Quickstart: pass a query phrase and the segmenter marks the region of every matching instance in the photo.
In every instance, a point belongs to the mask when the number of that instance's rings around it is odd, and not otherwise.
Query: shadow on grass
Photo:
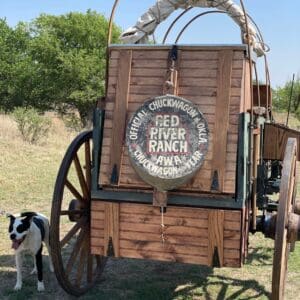
[[[113,259],[109,261],[104,274],[102,283],[98,285],[91,291],[82,298],[85,299],[94,299],[96,296],[104,300],[112,299],[116,300],[123,299],[137,300],[144,299],[148,300],[187,299],[223,300],[244,299],[265,299],[269,298],[270,294],[263,285],[254,279],[241,279],[241,277],[235,269],[236,278],[230,275],[233,269],[227,268],[215,270],[209,267],[175,263],[169,263],[145,260],[123,259],[115,260]]]
[[[232,269],[227,268],[214,270],[208,267],[176,263],[170,263],[146,260],[124,259],[110,259],[101,279],[96,283],[95,287],[79,299],[93,299],[116,300],[120,299],[141,300],[159,300],[176,299],[180,300],[187,299],[223,300],[244,299],[267,299],[270,295],[260,283],[252,279],[241,279],[238,270],[234,270],[236,276],[232,276]],[[48,258],[44,256],[44,278],[46,291],[42,293],[38,293],[36,289],[36,275],[29,275],[32,268],[32,260],[30,256],[24,260],[23,275],[23,289],[17,292],[13,290],[16,278],[16,274],[13,255],[8,256],[0,256],[0,299],[11,300],[24,299],[28,300],[35,299],[76,299],[68,295],[61,289],[56,280],[55,275],[48,272]]]
[[[274,248],[268,247],[250,247],[249,249],[249,253],[247,259],[247,263],[250,264],[256,265],[269,266],[273,264],[273,252]]]

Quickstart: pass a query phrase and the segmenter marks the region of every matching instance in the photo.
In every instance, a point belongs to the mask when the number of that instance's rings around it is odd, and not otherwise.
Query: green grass
[[[179,300],[196,299],[266,299],[270,296],[273,249],[274,242],[266,239],[259,233],[254,236],[250,235],[250,245],[249,256],[245,265],[241,268],[236,269],[228,268],[215,269],[199,266],[174,263],[165,263],[156,261],[121,259],[117,260],[111,259],[108,263],[101,281],[81,299],[117,299],[144,300],[175,299]],[[0,209],[12,213],[18,213],[25,210],[32,210],[41,212],[48,216],[50,215],[51,201],[56,174],[66,149],[75,135],[66,131],[59,120],[53,119],[54,123],[50,137],[40,145],[30,145],[23,142],[17,131],[15,124],[6,116],[0,115]],[[0,299],[74,299],[62,290],[56,280],[55,275],[48,272],[48,266],[45,262],[45,282],[46,292],[38,294],[36,290],[36,275],[29,275],[32,268],[32,260],[30,256],[26,258],[23,269],[24,281],[23,291],[19,292],[13,290],[16,278],[16,272],[14,264],[14,256],[7,234],[8,221],[4,216],[0,216]],[[300,248],[298,244],[294,253],[290,255],[288,277],[286,287],[286,299],[300,299]],[[48,260],[45,252],[44,261]]]

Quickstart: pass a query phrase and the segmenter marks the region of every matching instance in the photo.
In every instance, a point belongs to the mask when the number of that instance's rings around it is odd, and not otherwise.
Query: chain
[[[164,245],[166,240],[165,233],[164,217],[164,207],[162,207],[160,208],[161,212],[161,240],[163,245]]]
[[[177,69],[176,71],[177,66],[178,52],[177,47],[175,44],[170,51],[168,61],[168,69],[166,73],[165,80],[163,87],[163,94],[167,94],[171,93],[172,94],[176,94],[177,82]]]

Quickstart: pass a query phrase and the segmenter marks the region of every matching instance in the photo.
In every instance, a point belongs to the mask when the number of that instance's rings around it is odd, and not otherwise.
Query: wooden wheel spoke
[[[70,230],[60,242],[60,247],[63,248],[66,243],[68,243],[71,238],[76,234],[78,230],[82,228],[86,222],[86,218],[84,217],[82,217]]]
[[[77,153],[76,153],[73,160],[75,165],[76,170],[80,185],[84,196],[84,200],[87,201],[90,199],[89,194],[89,193],[86,181],[84,177],[82,169]]]
[[[85,202],[82,196],[81,195],[68,179],[67,178],[65,184],[69,190],[74,196],[77,199],[83,203]]]
[[[66,270],[66,274],[69,275],[70,275],[72,268],[73,267],[74,267],[75,262],[80,250],[81,249],[83,240],[84,240],[87,229],[88,228],[85,228],[81,230],[74,245],[73,250],[71,254],[67,263]]]
[[[91,189],[91,156],[90,143],[91,142],[87,141],[85,143],[85,167],[86,179],[88,190],[89,192]]]

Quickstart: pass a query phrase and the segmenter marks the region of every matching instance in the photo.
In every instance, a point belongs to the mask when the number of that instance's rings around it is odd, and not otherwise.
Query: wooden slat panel
[[[131,65],[132,51],[126,50],[120,52],[118,77],[116,91],[116,98],[114,110],[114,122],[112,136],[112,140],[111,144],[114,151],[111,151],[111,157],[110,161],[111,167],[111,172],[114,172],[114,184],[119,184],[123,145],[125,128],[126,118],[126,114],[128,103],[129,90],[131,73]]]
[[[241,239],[241,213],[240,211],[179,207],[168,207],[164,216],[165,234],[166,240],[163,245],[161,238],[161,216],[160,209],[151,205],[141,204],[123,203],[119,204],[113,203],[92,201],[92,221],[91,236],[91,253],[100,255],[107,254],[109,237],[113,239],[113,244],[116,256],[124,257],[141,258],[211,265],[212,257],[215,247],[219,250],[220,263],[225,266],[236,267],[241,265],[240,251]],[[102,215],[104,206],[104,221],[97,218]]]
[[[245,56],[244,50],[237,48],[222,48],[218,47],[208,48],[201,48],[182,47],[181,52],[181,59],[179,71],[179,96],[189,99],[203,112],[209,124],[210,136],[210,151],[213,151],[213,146],[218,139],[213,138],[216,131],[214,125],[218,117],[216,112],[218,90],[217,83],[219,55],[227,51],[232,52],[232,59],[231,82],[228,87],[230,91],[229,116],[229,121],[226,148],[226,157],[224,163],[224,174],[223,193],[235,193],[235,175],[238,123],[238,115],[241,109],[241,103],[242,91],[247,83],[243,80]],[[170,48],[135,48],[131,48],[132,52],[131,84],[128,107],[128,118],[148,98],[162,94],[162,87],[167,69],[167,59]],[[113,113],[116,90],[120,53],[120,48],[111,50],[110,78],[104,135],[105,139],[103,146],[100,180],[102,184],[109,184],[110,176],[107,167],[110,163],[108,158],[112,148],[110,139],[112,135]],[[213,152],[209,152],[201,170],[193,180],[180,189],[185,190],[200,190],[209,192],[211,184],[211,173],[207,179],[207,171],[212,172],[214,157]],[[120,187],[150,187],[136,175],[129,162],[126,151],[123,156]]]
[[[218,82],[218,93],[216,107],[216,113],[215,132],[218,132],[218,139],[214,140],[213,161],[212,172],[211,176],[215,176],[214,175],[216,171],[218,182],[218,191],[224,192],[224,188],[226,167],[226,158],[227,138],[227,134],[229,119],[229,110],[231,90],[230,88],[231,84],[232,61],[233,53],[230,49],[219,53]]]
[[[283,160],[286,144],[289,137],[293,137],[297,139],[297,146],[300,150],[300,133],[297,131],[278,124],[265,124],[264,133],[263,156],[264,159],[279,160]],[[298,151],[298,155],[297,160],[300,160],[300,151]]]
[[[91,204],[91,223],[90,227],[91,233],[90,232],[91,240],[90,239],[91,246],[91,253],[94,254],[103,255],[104,247],[104,203],[99,201],[92,201]]]

